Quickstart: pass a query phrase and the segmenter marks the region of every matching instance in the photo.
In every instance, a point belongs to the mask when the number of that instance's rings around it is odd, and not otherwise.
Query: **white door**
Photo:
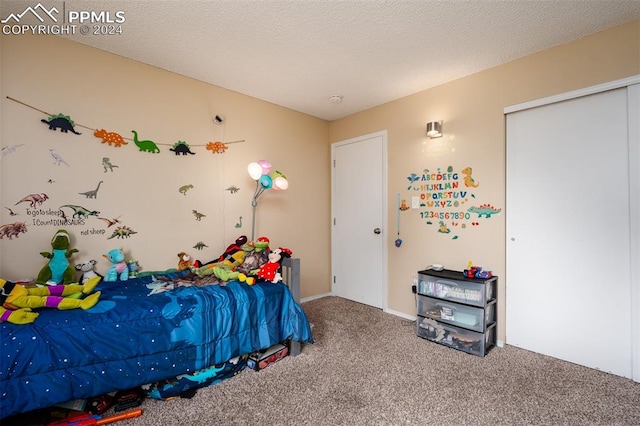
[[[627,89],[621,88],[507,114],[507,184],[506,343],[625,377],[632,377],[632,341],[639,338],[632,335],[632,295],[630,243],[630,182]]]
[[[385,244],[387,232],[386,225],[386,132],[380,132],[332,144],[333,171],[332,176],[332,199],[333,215],[332,238],[332,268],[333,282],[332,291],[334,295],[379,308],[384,308],[386,300],[386,257]]]

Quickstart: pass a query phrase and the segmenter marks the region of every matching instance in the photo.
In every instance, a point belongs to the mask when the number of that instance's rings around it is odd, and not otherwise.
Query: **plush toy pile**
[[[30,287],[17,283],[0,279],[0,300],[1,304],[0,311],[0,322],[8,322],[16,324],[27,324],[35,321],[39,314],[31,309],[42,308],[52,308],[63,310],[80,308],[85,310],[97,305],[101,292],[92,292],[100,281],[100,277],[95,277],[82,284],[64,284],[35,287]]]
[[[269,246],[270,242],[267,237],[260,237],[254,242],[249,240],[243,235],[236,239],[234,243],[230,244],[217,259],[206,263],[199,267],[192,266],[190,270],[199,277],[214,275],[223,285],[226,281],[236,280],[252,285],[260,280],[274,283],[282,281],[281,271],[283,259],[292,255],[291,250],[281,247],[272,251]],[[195,264],[201,264],[197,260]]]
[[[35,321],[39,314],[32,310],[40,308],[71,309],[89,309],[99,302],[100,292],[92,291],[102,279],[107,282],[123,281],[135,277],[138,266],[136,261],[126,262],[123,248],[116,248],[103,255],[111,264],[104,277],[94,271],[96,260],[91,260],[72,265],[69,258],[79,250],[71,247],[70,235],[65,229],[59,229],[51,240],[52,252],[41,252],[42,256],[48,259],[33,283],[17,283],[0,278],[0,322],[10,322],[16,324],[26,324]],[[293,255],[290,249],[280,247],[271,251],[269,238],[261,237],[254,241],[248,241],[247,237],[242,235],[226,248],[218,258],[204,264],[197,260],[193,262],[189,255],[184,252],[179,253],[178,271],[189,271],[199,278],[213,277],[217,283],[224,284],[229,281],[236,280],[252,285],[260,281],[275,283],[282,281],[282,260]],[[81,272],[81,280],[76,279],[76,272]]]
[[[0,278],[0,322],[9,322],[15,324],[26,324],[34,322],[39,315],[34,309],[43,308],[50,308],[62,310],[73,309],[89,309],[98,303],[101,293],[93,291],[102,278],[96,274],[89,276],[80,284],[76,278],[76,268],[72,266],[69,258],[79,250],[71,248],[70,235],[65,229],[59,229],[51,240],[52,251],[39,253],[49,260],[41,269],[33,283],[18,283]]]

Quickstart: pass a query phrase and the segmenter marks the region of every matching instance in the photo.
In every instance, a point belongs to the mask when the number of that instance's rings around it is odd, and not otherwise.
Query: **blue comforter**
[[[40,315],[34,323],[26,325],[0,324],[0,418],[75,399],[92,397],[117,390],[130,388],[191,372],[226,361],[234,357],[259,350],[290,338],[302,342],[312,342],[311,330],[305,313],[293,299],[288,288],[284,284],[261,283],[251,286],[233,281],[224,286],[214,285],[202,287],[180,285],[178,273],[163,278],[175,281],[157,281],[151,276],[120,282],[101,282],[96,290],[102,291],[100,302],[89,310],[40,310]]]

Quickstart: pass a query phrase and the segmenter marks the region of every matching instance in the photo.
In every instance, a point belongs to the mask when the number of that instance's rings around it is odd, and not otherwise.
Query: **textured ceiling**
[[[94,1],[80,0],[52,1],[40,0],[44,6],[61,5],[67,10],[109,11],[113,18],[117,11],[124,11],[121,35],[76,35],[68,38],[129,58],[328,120],[337,119],[482,70],[640,18],[640,1],[632,0],[466,1],[400,0],[372,1],[271,0],[267,1],[128,1],[124,0]],[[1,18],[37,2],[2,0]],[[343,96],[342,104],[331,103],[328,97],[335,94]]]

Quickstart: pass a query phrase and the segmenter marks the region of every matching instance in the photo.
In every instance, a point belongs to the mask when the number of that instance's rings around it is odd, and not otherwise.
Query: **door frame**
[[[387,142],[387,131],[383,130],[377,132],[371,133],[332,143],[331,148],[331,239],[331,295],[335,295],[334,286],[334,278],[336,269],[335,246],[336,242],[335,233],[335,228],[333,222],[336,216],[335,207],[335,186],[336,182],[335,171],[335,151],[337,147],[358,142],[376,137],[382,137],[382,170],[380,170],[382,177],[382,203],[383,207],[382,216],[383,237],[382,252],[382,310],[387,312],[388,308],[388,243],[385,239],[389,236],[388,211],[388,165]]]
[[[507,114],[586,96],[626,87],[627,91],[628,107],[629,173],[630,233],[631,237],[630,246],[631,307],[631,318],[632,380],[640,383],[640,336],[640,294],[640,244],[638,236],[640,235],[640,171],[637,166],[640,162],[640,117],[640,74],[633,76],[569,92],[510,106],[504,108],[505,120]],[[508,247],[508,241],[505,241],[505,247]],[[506,279],[508,292],[508,275]],[[509,235],[505,234],[508,240]]]

